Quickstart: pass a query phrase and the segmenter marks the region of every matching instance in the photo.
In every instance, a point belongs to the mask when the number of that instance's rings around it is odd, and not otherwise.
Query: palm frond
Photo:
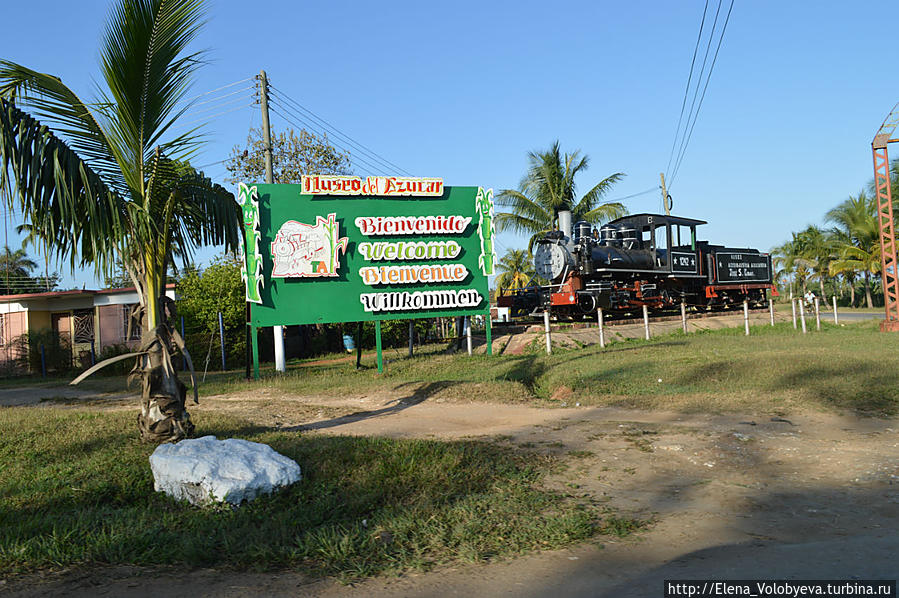
[[[11,209],[16,203],[27,217],[33,234],[43,239],[56,256],[73,267],[94,264],[97,273],[106,273],[111,265],[110,257],[123,239],[123,203],[120,197],[64,142],[50,132],[49,128],[16,107],[12,101],[0,99],[0,188],[6,192],[7,204]]]

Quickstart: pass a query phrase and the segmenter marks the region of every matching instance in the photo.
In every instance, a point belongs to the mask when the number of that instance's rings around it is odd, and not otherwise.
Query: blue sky
[[[316,2],[211,0],[208,23],[194,47],[210,51],[192,93],[199,94],[251,77],[264,68],[276,88],[373,151],[417,176],[440,176],[450,185],[478,185],[498,189],[515,187],[525,170],[527,151],[547,149],[557,138],[566,151],[578,149],[590,157],[590,167],[579,180],[583,191],[614,171],[628,175],[607,197],[613,199],[655,188],[668,163],[705,1],[569,2],[560,7],[543,2]],[[712,77],[680,169],[671,187],[675,214],[707,220],[702,236],[712,242],[769,249],[809,223],[822,223],[824,212],[860,189],[873,177],[870,140],[899,96],[886,34],[896,4],[882,0],[861,3],[736,0]],[[0,57],[57,75],[83,96],[90,96],[98,74],[96,50],[110,4],[104,0],[87,0],[77,3],[35,0],[4,5],[4,22],[20,24],[6,29],[0,41]],[[194,163],[202,165],[222,161],[261,118],[245,82],[206,96],[216,101],[197,106],[185,119],[207,122],[208,143]],[[631,212],[661,211],[660,194],[651,193],[625,201]],[[66,275],[65,285],[97,285],[89,273]],[[507,233],[499,237],[500,250],[524,245],[523,239]],[[213,163],[205,172],[221,180],[225,167]],[[286,123],[275,113],[272,126],[280,130]],[[207,260],[213,251],[203,251],[197,258]],[[359,163],[359,175],[372,170]]]

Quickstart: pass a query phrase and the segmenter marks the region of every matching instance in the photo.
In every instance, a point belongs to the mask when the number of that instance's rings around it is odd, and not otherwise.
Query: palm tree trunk
[[[157,443],[175,442],[190,436],[195,430],[185,406],[186,387],[178,378],[172,359],[173,346],[172,329],[166,318],[162,303],[164,295],[164,286],[152,271],[143,277],[144,289],[147,299],[143,321],[142,350],[147,353],[140,357],[140,376],[142,380],[141,408],[138,418],[141,441]]]
[[[870,273],[866,271],[864,276],[865,280],[865,291],[867,306],[869,309],[873,308],[873,302],[871,292]]]
[[[850,281],[849,287],[850,295],[850,308],[854,308],[855,306],[855,296],[854,281]]]
[[[819,276],[819,284],[821,292],[821,303],[823,304],[827,304],[827,297],[825,291],[823,276]]]

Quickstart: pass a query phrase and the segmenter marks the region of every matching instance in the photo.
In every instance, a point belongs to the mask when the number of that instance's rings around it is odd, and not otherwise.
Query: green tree
[[[500,273],[495,282],[497,289],[519,289],[525,287],[535,275],[535,270],[533,262],[533,258],[528,251],[519,249],[509,249],[497,263],[497,268]]]
[[[153,441],[177,440],[192,433],[193,427],[184,405],[186,390],[172,365],[172,355],[182,342],[172,326],[165,293],[168,266],[176,257],[188,263],[195,247],[204,244],[223,244],[228,248],[237,248],[239,212],[232,195],[191,168],[187,161],[202,141],[197,131],[175,132],[185,98],[203,54],[186,50],[199,31],[205,13],[203,0],[119,0],[111,10],[100,48],[101,82],[94,101],[84,101],[58,78],[8,61],[0,61],[0,183],[11,207],[19,208],[29,221],[32,235],[72,267],[93,265],[98,275],[111,275],[118,259],[137,283],[143,335],[138,356],[142,381],[141,411],[138,420],[142,439]]]
[[[548,151],[528,153],[529,167],[517,190],[504,189],[496,196],[496,204],[510,210],[496,214],[496,226],[499,231],[513,231],[531,234],[528,246],[530,252],[537,238],[556,227],[559,211],[568,210],[572,212],[573,222],[584,221],[596,224],[623,216],[628,212],[623,205],[617,202],[601,203],[608,191],[625,175],[621,172],[610,175],[595,185],[578,199],[575,177],[587,169],[589,161],[587,156],[581,156],[579,151],[563,155],[557,140]]]
[[[880,270],[879,226],[877,221],[875,201],[873,197],[869,197],[862,190],[855,197],[851,196],[826,214],[825,220],[835,225],[833,234],[834,248],[834,259],[829,266],[831,275],[841,274],[852,284],[857,276],[861,275],[864,279],[866,300],[869,308],[873,306],[871,294],[871,276]],[[854,305],[854,285],[852,285],[850,302]]]
[[[246,345],[246,326],[244,289],[241,277],[242,261],[236,254],[225,254],[218,257],[201,272],[195,268],[185,269],[177,284],[178,297],[177,304],[179,314],[184,317],[186,329],[200,333],[201,342],[192,346],[207,353],[209,338],[219,334],[218,313],[222,314],[228,361],[244,363]]]
[[[37,263],[30,259],[24,249],[12,250],[5,245],[3,250],[0,254],[0,295],[41,292],[54,289],[58,285],[59,277],[56,273],[45,276],[32,276],[31,272],[38,267]]]
[[[274,182],[279,184],[300,183],[302,174],[328,174],[343,175],[350,174],[351,168],[350,155],[335,148],[329,142],[327,136],[321,137],[302,128],[298,135],[293,129],[272,136],[272,161]],[[231,183],[244,182],[265,182],[264,142],[261,129],[251,128],[244,148],[235,146],[226,163],[226,167],[230,174],[226,180]]]
[[[811,264],[806,257],[803,250],[803,243],[799,234],[794,232],[791,236],[791,240],[772,249],[772,254],[775,266],[781,269],[780,276],[789,280],[792,289],[794,284],[803,296],[807,290],[807,282],[812,273]]]

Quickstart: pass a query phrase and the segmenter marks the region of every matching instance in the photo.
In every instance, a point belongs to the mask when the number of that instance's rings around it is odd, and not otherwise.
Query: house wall
[[[14,360],[17,356],[13,351],[11,345],[12,341],[26,332],[27,326],[27,312],[23,311],[13,312],[0,311],[4,320],[3,333],[3,337],[0,341],[0,362],[4,362]]]
[[[50,313],[47,311],[27,311],[27,328],[31,331],[35,331],[47,329],[48,331],[51,327]]]

